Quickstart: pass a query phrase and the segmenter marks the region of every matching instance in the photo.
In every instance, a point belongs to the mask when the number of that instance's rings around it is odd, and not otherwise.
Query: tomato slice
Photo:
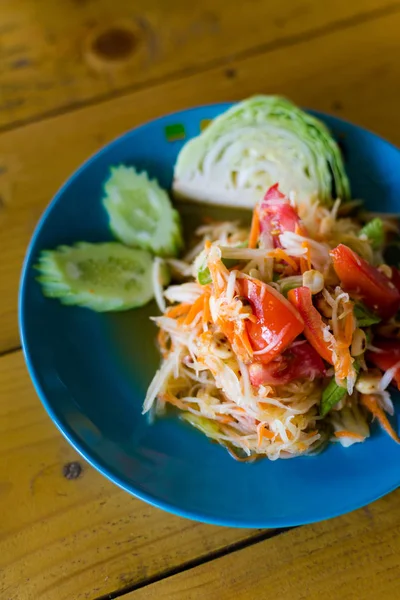
[[[387,339],[374,339],[373,346],[380,350],[379,352],[367,351],[365,359],[383,371],[390,369],[396,365],[396,363],[400,363],[400,341]],[[400,364],[399,367],[396,371],[394,376],[394,380],[396,383],[398,388],[400,389]]]
[[[256,324],[248,320],[246,327],[250,342],[254,352],[253,360],[257,362],[268,363],[290,345],[297,336],[302,332],[304,327],[303,322],[298,313],[288,301],[272,287],[255,279],[247,278],[239,280],[240,294],[248,299],[257,320]]]
[[[343,288],[348,293],[353,294],[364,302],[367,307],[376,312],[383,318],[387,319],[391,317],[399,310],[400,304],[400,294],[393,282],[380,271],[358,255],[347,246],[340,244],[331,253],[334,269],[340,280]]]
[[[313,305],[311,292],[309,288],[305,287],[300,287],[289,291],[288,296],[288,300],[296,307],[304,322],[304,334],[306,338],[311,345],[318,353],[322,358],[331,364],[333,364],[332,352],[329,347],[323,336],[323,330],[325,325],[319,312]]]
[[[269,202],[277,200],[282,200],[286,199],[286,198],[285,194],[280,191],[279,188],[279,183],[275,183],[277,184],[272,185],[267,191],[264,196],[264,202]]]
[[[274,248],[281,248],[279,237],[283,232],[288,231],[294,232],[298,231],[303,235],[307,234],[295,209],[290,203],[288,199],[279,189],[278,184],[274,184],[266,193],[260,204],[259,215],[261,238],[268,237],[272,242]]]
[[[314,348],[305,340],[293,344],[281,355],[272,361],[267,365],[255,362],[249,366],[249,374],[252,385],[257,387],[261,385],[280,385],[288,383],[299,378],[305,378],[312,380],[318,377],[323,377],[326,372],[324,364],[321,358]]]

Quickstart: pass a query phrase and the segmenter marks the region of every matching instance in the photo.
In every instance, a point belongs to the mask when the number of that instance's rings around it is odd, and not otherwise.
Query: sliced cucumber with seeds
[[[179,213],[172,206],[167,193],[159,185],[156,180],[150,180],[145,172],[139,173],[132,167],[122,166],[111,168],[111,174],[104,187],[105,193],[103,203],[109,217],[111,230],[120,241],[129,246],[144,248],[159,256],[176,256],[179,252],[183,245],[182,231]]]
[[[71,246],[61,246],[52,251],[41,251],[38,264],[34,267],[41,273],[37,279],[41,284],[45,296],[57,299],[64,304],[82,306],[98,312],[120,311],[145,305],[153,298],[152,271],[153,258],[147,251],[128,248],[116,242],[92,244],[81,242]]]

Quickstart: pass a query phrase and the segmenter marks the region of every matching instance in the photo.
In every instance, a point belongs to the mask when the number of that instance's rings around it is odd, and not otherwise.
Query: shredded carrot
[[[217,325],[222,332],[226,337],[231,344],[233,344],[232,343],[234,339],[234,326],[232,321],[228,321],[222,318],[218,318],[217,323]]]
[[[173,405],[182,410],[187,410],[187,407],[188,408],[186,404],[182,402],[171,393],[170,392],[166,392],[164,393],[159,395],[160,399]]]
[[[314,431],[313,431],[306,433],[304,437],[306,438],[304,439],[309,439],[313,437],[317,434],[318,434],[318,431],[316,430]]]
[[[237,421],[236,420],[234,417],[233,417],[229,415],[221,415],[218,420],[222,423],[225,424],[229,424]]]
[[[205,248],[205,250],[209,250],[211,247],[211,241],[207,239],[206,239],[204,244]]]
[[[216,324],[226,337],[232,346],[234,351],[242,361],[246,363],[250,361],[253,355],[253,351],[246,331],[242,332],[235,331],[234,322],[219,318]]]
[[[308,265],[307,260],[302,257],[300,257],[300,268],[301,274],[305,274],[303,273],[308,270]]]
[[[339,379],[344,379],[349,376],[352,367],[353,361],[349,351],[348,352],[348,348],[339,359],[335,365],[335,373]]]
[[[260,234],[260,226],[259,211],[257,207],[256,207],[253,212],[253,213],[250,232],[248,246],[250,248],[255,248],[257,244]]]
[[[298,223],[296,223],[295,226],[295,234],[305,237],[307,236],[307,232],[305,228],[302,224]]]
[[[232,345],[235,353],[239,358],[241,360],[246,363],[250,361],[252,357],[252,351],[251,349],[251,354],[249,354],[248,349],[244,346],[243,339],[238,335],[234,334],[234,337],[232,341]]]
[[[186,318],[186,315],[185,315],[178,317],[176,320],[177,323],[181,326],[183,326],[185,322]]]
[[[274,256],[276,259],[285,261],[285,262],[293,268],[293,270],[297,272],[298,268],[298,266],[295,260],[287,254],[284,250],[280,248],[276,248],[276,249],[270,252],[269,254]]]
[[[348,348],[351,345],[353,334],[355,327],[355,320],[354,315],[352,310],[346,315],[345,319],[344,330],[344,340]]]
[[[207,324],[212,321],[211,320],[211,314],[209,304],[210,294],[210,290],[208,289],[204,294],[203,318],[203,324]]]
[[[346,341],[340,337],[338,337],[336,341],[336,350],[337,352],[343,350],[348,350],[348,345]]]
[[[227,280],[229,276],[229,272],[225,266],[222,261],[214,262],[210,261],[208,265],[210,272],[214,288],[214,293],[217,295],[221,295],[226,288],[227,284]]]
[[[274,438],[275,434],[268,429],[266,424],[261,422],[257,428],[258,440],[258,447],[260,447],[264,438],[271,440]]]
[[[338,431],[334,432],[335,437],[340,438],[344,438],[346,437],[359,440],[362,441],[366,438],[363,436],[357,433],[345,430],[340,430],[342,431]]]
[[[387,418],[383,410],[378,403],[379,396],[373,394],[360,394],[360,400],[361,404],[367,408],[371,412],[373,416],[377,418],[380,424],[385,431],[398,443],[400,443],[400,439],[398,435],[394,430]]]
[[[179,317],[187,313],[190,307],[190,303],[181,303],[167,309],[166,313],[165,313],[167,317],[174,318]]]
[[[192,305],[184,321],[184,325],[190,325],[198,314],[204,309],[204,294],[201,294],[195,301]]]
[[[306,257],[307,265],[308,269],[306,270],[311,270],[312,266],[311,261],[311,250],[308,241],[303,241],[302,243],[302,247],[306,249]]]
[[[253,356],[253,349],[252,347],[245,327],[243,327],[242,331],[239,332],[235,331],[235,338],[240,340],[240,343],[245,351],[246,351],[250,358]]]

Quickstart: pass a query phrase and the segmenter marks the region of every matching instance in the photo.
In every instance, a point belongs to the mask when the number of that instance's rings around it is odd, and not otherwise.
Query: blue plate
[[[319,456],[272,462],[265,460],[250,465],[235,462],[222,447],[213,444],[200,433],[174,419],[161,420],[150,426],[141,413],[142,400],[159,360],[155,344],[156,329],[146,317],[157,312],[153,305],[123,314],[97,314],[84,309],[66,307],[42,296],[33,268],[40,250],[81,240],[94,242],[112,239],[101,203],[102,186],[111,164],[126,163],[146,170],[164,186],[170,187],[175,160],[184,140],[167,140],[166,133],[179,138],[183,131],[187,139],[198,134],[202,120],[212,119],[231,105],[220,104],[187,110],[151,122],[123,135],[86,162],[62,187],[44,214],[31,241],[24,266],[20,291],[20,327],[26,362],[37,392],[53,421],[74,447],[96,468],[115,483],[143,500],[179,515],[210,523],[243,527],[274,527],[291,526],[326,519],[360,507],[395,489],[400,483],[400,446],[374,426],[371,439],[347,449],[335,444]],[[330,127],[342,146],[354,196],[364,198],[371,209],[400,212],[400,152],[384,140],[358,127],[333,117],[317,114]]]

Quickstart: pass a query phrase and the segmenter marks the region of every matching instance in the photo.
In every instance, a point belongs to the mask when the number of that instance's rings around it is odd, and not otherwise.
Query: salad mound
[[[153,318],[159,329],[158,340],[163,361],[149,388],[142,410],[163,413],[168,405],[175,407],[182,418],[223,446],[240,460],[252,460],[264,456],[273,459],[316,453],[332,440],[346,446],[364,441],[370,434],[369,417],[375,417],[396,442],[400,441],[387,418],[394,410],[388,386],[392,381],[400,385],[400,343],[396,338],[398,330],[396,315],[400,307],[400,271],[385,264],[382,255],[385,237],[395,227],[392,221],[379,219],[364,226],[357,217],[340,217],[341,203],[338,199],[330,209],[316,199],[303,202],[287,196],[274,184],[255,207],[250,229],[230,221],[202,226],[198,230],[199,242],[183,261],[174,261],[182,282],[167,287],[164,294],[168,304],[162,315]]]
[[[400,387],[400,234],[397,220],[384,215],[371,218],[359,200],[351,200],[350,187],[338,145],[322,122],[279,96],[257,96],[237,104],[214,120],[199,136],[188,141],[180,151],[174,171],[173,193],[182,199],[230,207],[248,207],[253,213],[250,227],[235,221],[207,222],[197,229],[195,241],[184,257],[179,257],[184,244],[180,216],[165,190],[146,173],[127,165],[114,166],[105,182],[102,206],[115,242],[81,243],[42,251],[35,266],[44,295],[64,303],[102,312],[136,309],[155,298],[161,314],[153,319],[159,329],[158,344],[163,360],[148,389],[142,412],[161,416],[170,406],[181,418],[224,447],[238,460],[251,461],[264,456],[272,460],[317,453],[332,441],[345,447],[364,441],[370,434],[370,420],[375,418],[397,444],[400,440],[387,417],[395,413],[389,385]]]

